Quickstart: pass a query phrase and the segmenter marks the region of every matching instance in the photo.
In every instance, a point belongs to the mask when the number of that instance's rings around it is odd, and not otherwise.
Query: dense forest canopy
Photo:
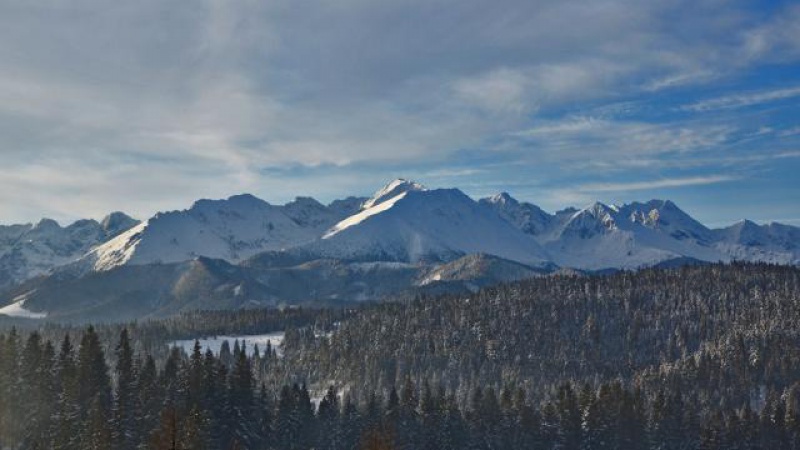
[[[606,276],[563,275],[542,277],[486,289],[471,295],[424,297],[409,302],[366,305],[352,310],[303,309],[196,312],[166,320],[78,329],[50,324],[33,329],[7,328],[0,338],[0,448],[309,449],[394,448],[415,449],[543,449],[800,448],[800,269],[762,264],[730,264],[623,272]],[[285,330],[281,353],[270,347],[253,352],[236,341],[214,354],[197,346],[188,353],[168,345],[174,340],[221,334],[252,334]]]

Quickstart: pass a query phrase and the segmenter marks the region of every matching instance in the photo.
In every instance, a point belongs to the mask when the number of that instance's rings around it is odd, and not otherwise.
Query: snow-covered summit
[[[34,224],[0,226],[0,289],[39,275],[45,274],[54,268],[75,261],[92,248],[103,243],[136,224],[135,220],[121,213],[116,213],[108,216],[101,222],[89,219],[79,220],[64,227],[54,220],[45,218]]]
[[[715,241],[713,246],[736,260],[756,260],[782,264],[800,264],[800,228],[772,222],[761,226],[749,220],[743,220],[726,228],[712,231]]]
[[[303,248],[308,252],[330,258],[353,260],[383,260],[408,262],[429,261],[448,261],[470,253],[485,253],[529,264],[542,265],[547,259],[546,254],[532,237],[524,233],[492,211],[473,200],[457,189],[443,189],[427,190],[418,188],[398,191],[394,195],[338,223],[326,234],[324,239]]]
[[[93,250],[84,259],[93,270],[107,270],[122,264],[140,264],[177,262],[189,260],[199,256],[223,259],[232,262],[236,262],[260,252],[271,250],[279,250],[313,240],[318,236],[320,227],[315,212],[319,205],[307,200],[297,201],[285,207],[272,205],[252,195],[244,194],[230,197],[223,200],[198,200],[190,209],[160,213],[115,239]]]
[[[35,224],[0,226],[0,289],[65,264],[81,273],[92,270],[104,271],[123,265],[141,265],[189,261],[198,257],[217,258],[234,264],[263,252],[277,253],[291,261],[311,261],[315,259],[338,259],[354,261],[385,261],[415,264],[427,261],[448,262],[469,254],[481,253],[533,266],[555,265],[583,269],[632,268],[683,259],[710,261],[748,260],[800,264],[800,228],[777,224],[760,225],[746,221],[718,230],[709,229],[669,200],[653,200],[617,206],[596,202],[581,209],[569,208],[550,214],[533,204],[517,200],[507,191],[476,201],[457,189],[429,189],[413,181],[399,179],[389,182],[369,198],[350,197],[325,205],[310,197],[299,197],[284,205],[274,205],[247,193],[219,200],[199,200],[186,210],[159,213],[141,223],[121,213],[112,213],[101,221],[83,220],[62,228],[56,221],[44,219]]]
[[[525,202],[520,202],[506,192],[501,193],[479,200],[480,204],[488,207],[494,210],[502,217],[513,224],[527,234],[536,235],[540,235],[548,231],[553,225],[554,216],[547,213],[537,206],[533,204]]]
[[[652,200],[645,203],[634,202],[620,208],[619,213],[621,219],[621,226],[643,226],[667,234],[676,240],[684,240],[688,239],[706,243],[711,239],[710,230],[689,215],[672,202],[668,200]]]
[[[617,214],[617,208],[611,207],[600,202],[596,202],[573,213],[560,232],[561,238],[574,238],[586,239],[605,233],[612,232],[617,229],[617,221],[615,217]]]
[[[372,197],[363,203],[361,209],[366,210],[383,202],[404,193],[411,191],[425,191],[426,187],[418,183],[400,178],[399,178],[392,181],[374,193]]]

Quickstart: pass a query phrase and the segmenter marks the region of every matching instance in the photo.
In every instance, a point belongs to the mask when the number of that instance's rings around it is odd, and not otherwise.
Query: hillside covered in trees
[[[83,329],[49,326],[33,329],[7,329],[0,338],[0,448],[186,449],[350,449],[354,448],[451,449],[732,449],[800,448],[800,269],[760,264],[731,264],[622,272],[607,276],[555,275],[508,284],[469,295],[418,298],[411,302],[369,305],[355,310],[266,310],[191,313],[170,320]],[[196,346],[189,354],[167,346],[172,339],[236,332],[286,331],[280,354],[270,347],[253,352],[234,341],[215,355]]]

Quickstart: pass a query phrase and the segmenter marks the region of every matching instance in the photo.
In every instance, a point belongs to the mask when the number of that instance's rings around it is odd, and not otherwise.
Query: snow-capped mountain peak
[[[427,190],[426,187],[421,184],[401,178],[398,178],[389,183],[374,193],[372,197],[363,203],[361,209],[366,210],[375,206],[385,201],[393,198],[403,193],[411,191],[422,191]]]
[[[637,225],[660,231],[669,235],[674,239],[683,240],[689,239],[700,242],[708,242],[710,238],[710,230],[687,214],[671,201],[667,200],[652,200],[645,203],[634,202],[628,205],[624,205],[620,210],[620,215],[628,218],[631,225]]]
[[[488,198],[488,202],[495,204],[502,205],[514,206],[519,205],[519,201],[514,198],[507,192],[501,192]]]
[[[533,237],[524,233],[494,212],[470,198],[458,189],[410,189],[399,193],[338,223],[322,239],[304,248],[307,252],[329,258],[349,260],[384,260],[416,263],[420,261],[448,261],[467,254],[482,252],[528,264],[541,265],[548,258]]]
[[[368,199],[351,197],[324,205],[311,197],[299,197],[284,205],[274,205],[247,193],[220,200],[198,200],[189,209],[159,213],[141,223],[121,213],[112,213],[101,221],[82,220],[65,227],[47,218],[35,224],[0,226],[0,289],[64,265],[78,273],[109,270],[122,265],[144,265],[190,261],[198,257],[216,258],[235,264],[261,253],[282,255],[284,261],[311,261],[315,259],[398,262],[406,264],[444,263],[473,253],[483,253],[533,266],[555,265],[582,269],[633,268],[676,260],[729,261],[734,259],[792,264],[800,263],[800,228],[780,224],[760,225],[746,220],[724,229],[710,230],[667,199],[611,206],[598,201],[579,210],[570,208],[550,214],[530,202],[519,201],[506,192],[476,201],[457,189],[426,189],[422,184],[398,178],[384,186]]]
[[[56,267],[71,263],[79,258],[92,248],[105,242],[128,227],[136,224],[134,220],[121,214],[101,224],[94,220],[89,219],[79,220],[63,228],[57,221],[50,219],[43,219],[35,224],[0,226],[0,288],[10,286],[38,275],[45,274]],[[130,220],[122,220],[122,215]]]
[[[125,231],[137,225],[139,221],[130,217],[124,213],[116,211],[118,212],[112,212],[101,220],[100,224],[103,230],[110,236],[116,236]]]
[[[590,237],[617,229],[617,224],[615,218],[617,211],[613,208],[600,202],[596,202],[573,213],[565,225],[561,233],[562,236],[570,236],[575,235],[585,239]]]
[[[272,205],[252,195],[242,194],[222,200],[199,200],[188,210],[159,213],[147,221],[94,250],[85,259],[88,266],[95,270],[107,270],[125,263],[139,264],[180,262],[203,256],[236,262],[260,252],[286,248],[315,239],[321,231],[312,217],[313,213],[303,208],[313,206],[312,202],[304,201],[285,207]],[[306,213],[305,219],[314,224],[302,223],[289,215],[297,213],[299,209]]]
[[[552,227],[554,217],[547,213],[537,206],[526,202],[520,202],[506,192],[502,192],[481,200],[480,199],[479,203],[492,209],[505,219],[527,234],[536,235],[541,235],[547,231]]]

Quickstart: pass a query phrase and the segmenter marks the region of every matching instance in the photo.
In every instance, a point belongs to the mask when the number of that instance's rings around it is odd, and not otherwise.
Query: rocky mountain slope
[[[339,260],[321,259],[294,265],[265,268],[255,264],[234,265],[222,260],[199,257],[189,261],[164,264],[125,265],[102,271],[84,274],[61,272],[48,277],[33,279],[0,295],[1,314],[19,317],[60,321],[121,321],[150,317],[162,317],[188,310],[266,307],[285,305],[327,305],[380,300],[388,298],[407,298],[419,294],[471,292],[485,286],[540,275],[540,271],[514,262],[487,255],[470,255],[446,264],[434,266],[389,262],[347,262]]]

